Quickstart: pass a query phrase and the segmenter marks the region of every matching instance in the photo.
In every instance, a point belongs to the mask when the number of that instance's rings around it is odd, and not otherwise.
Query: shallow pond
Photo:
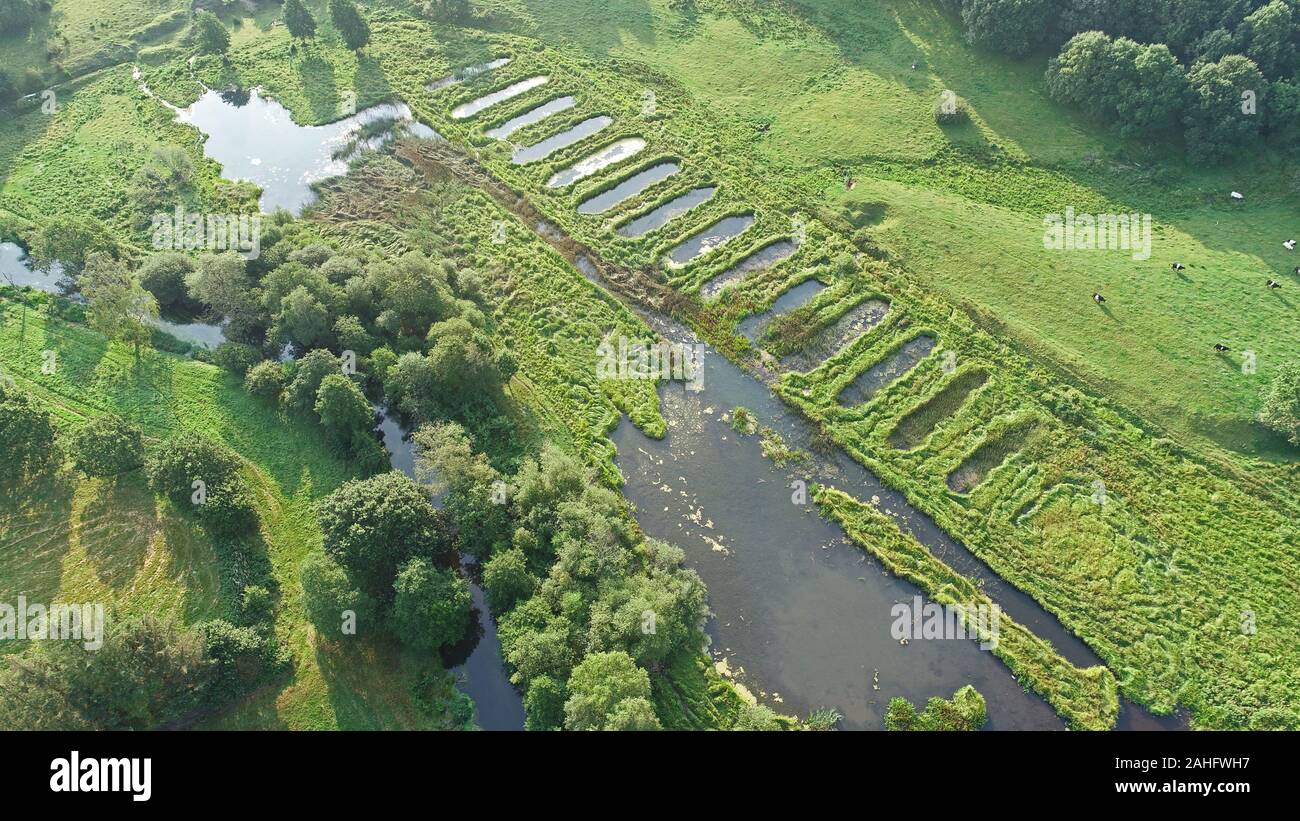
[[[530,146],[522,147],[515,151],[511,158],[513,163],[523,165],[539,161],[562,149],[572,145],[597,133],[613,123],[612,117],[601,115],[584,120],[566,130],[538,142]]]
[[[629,222],[617,230],[618,235],[631,238],[638,237],[662,227],[672,220],[686,213],[711,199],[716,191],[716,187],[704,187],[691,190],[653,209],[647,213]]]
[[[455,85],[492,70],[505,66],[511,62],[511,58],[500,58],[492,61],[461,68],[449,75],[431,82],[426,86],[428,90],[435,91]]]
[[[737,332],[752,342],[758,341],[771,321],[778,316],[801,307],[806,304],[827,287],[816,279],[809,279],[790,288],[779,296],[767,311],[746,317],[737,324]]]
[[[646,190],[680,171],[681,166],[674,162],[663,162],[645,169],[600,193],[593,196],[579,204],[577,210],[581,215],[594,215],[603,213],[625,201],[639,195]]]
[[[842,390],[838,398],[840,404],[849,407],[866,402],[880,390],[889,385],[913,368],[934,349],[936,342],[933,337],[922,335],[907,342],[859,375]]]
[[[566,187],[590,176],[612,165],[625,161],[641,152],[648,145],[644,139],[632,137],[622,139],[579,161],[572,166],[553,175],[547,182],[547,188],[557,188]]]
[[[570,108],[575,104],[575,96],[562,96],[547,102],[513,118],[485,132],[487,136],[497,139],[504,140],[521,128],[541,121],[555,114]]]
[[[548,82],[549,78],[543,75],[533,77],[520,81],[456,107],[452,112],[451,116],[456,119],[462,119],[471,117],[495,105],[523,94]]]
[[[741,281],[750,273],[763,270],[789,257],[797,250],[798,246],[790,240],[782,240],[768,245],[746,257],[734,266],[705,283],[701,288],[701,296],[707,300],[717,296],[728,287]]]
[[[741,234],[754,224],[756,218],[751,214],[726,217],[688,238],[670,250],[667,255],[672,264],[682,266],[715,250]]]
[[[375,147],[383,138],[352,146],[365,125],[392,119],[416,136],[435,137],[435,132],[427,126],[414,122],[406,104],[385,104],[368,108],[347,118],[321,126],[303,126],[295,123],[287,109],[253,89],[245,95],[207,91],[192,106],[177,111],[177,120],[194,126],[207,135],[203,153],[221,164],[223,178],[252,181],[263,189],[260,206],[267,214],[282,206],[296,214],[313,199],[312,183],[347,172],[348,159],[359,149]]]

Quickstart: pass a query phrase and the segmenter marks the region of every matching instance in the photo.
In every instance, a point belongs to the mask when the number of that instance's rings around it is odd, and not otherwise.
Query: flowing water
[[[489,613],[479,581],[479,568],[474,562],[467,560],[462,564],[469,582],[474,608],[474,626],[471,636],[453,651],[456,656],[450,669],[458,677],[458,688],[475,700],[477,724],[485,730],[523,730],[524,712],[522,697],[510,682],[502,660],[495,622]],[[413,479],[417,479],[414,447],[401,424],[380,408],[381,414],[380,431],[393,468],[401,471]],[[434,498],[435,506],[441,507],[441,499]]]

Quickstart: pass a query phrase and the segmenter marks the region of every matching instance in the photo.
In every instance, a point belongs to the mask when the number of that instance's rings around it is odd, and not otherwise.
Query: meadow
[[[343,49],[328,28],[311,45],[293,49],[282,26],[242,24],[229,63],[202,57],[193,69],[208,84],[262,85],[304,124],[333,120],[346,90],[356,89],[358,106],[398,96],[490,177],[627,277],[624,295],[687,321],[721,351],[770,381],[782,397],[1011,583],[1030,594],[1100,655],[1110,672],[1089,674],[1097,691],[1071,708],[1078,726],[1108,726],[1115,705],[1107,674],[1124,695],[1163,713],[1187,706],[1198,728],[1300,726],[1296,567],[1295,451],[1253,423],[1258,391],[1300,334],[1288,289],[1269,294],[1262,283],[1290,270],[1281,242],[1297,216],[1294,174],[1281,156],[1248,157],[1226,170],[1193,170],[1161,145],[1128,145],[1046,99],[1039,61],[1013,61],[972,51],[929,2],[547,2],[487,0],[474,27],[429,24],[384,3],[371,10],[373,41],[360,58]],[[512,222],[503,250],[484,243],[507,214],[477,194],[434,184],[434,198],[415,199],[401,216],[469,255],[494,284],[497,328],[520,356],[520,430],[561,438],[594,465],[609,465],[605,432],[623,409],[648,432],[662,424],[651,396],[596,384],[588,371],[592,341],[613,330],[643,333],[628,312]],[[784,371],[773,361],[802,343],[770,333],[757,347],[735,333],[736,323],[810,277],[829,285],[799,312],[807,332],[829,327],[856,303],[877,298],[890,306],[882,321],[801,372]],[[1155,216],[1154,254],[1143,262],[1121,252],[1068,254],[1042,248],[1042,218],[1068,206],[1093,213],[1138,211]],[[512,134],[511,143],[533,144],[600,113],[614,121],[596,137],[526,166],[511,162],[513,147],[483,132],[563,93],[575,96],[575,107]],[[34,170],[62,153],[27,120],[0,148],[0,210],[40,214]],[[844,387],[921,333],[938,341],[934,352],[858,405],[839,402]],[[683,171],[597,217],[578,214],[576,204],[665,159],[680,162]],[[707,301],[698,289],[757,249],[798,235],[797,253]],[[753,225],[717,250],[679,267],[663,265],[664,255],[701,229],[730,216],[753,216]],[[599,148],[633,137],[648,143],[634,159],[560,189],[546,182]],[[877,555],[907,547],[854,502],[826,492],[827,508]],[[643,237],[622,237],[617,228],[705,184],[718,190],[705,204]],[[141,66],[148,86],[178,104],[199,91],[182,59]],[[369,213],[358,232],[394,251],[411,242],[384,207],[359,208],[353,193],[336,214]],[[548,83],[470,119],[452,116],[456,107],[511,83],[545,75]],[[944,130],[934,123],[933,104],[948,87],[971,104],[973,124]],[[455,68],[503,56],[510,64],[439,91],[425,86]],[[911,575],[933,595],[946,585],[943,565]],[[58,160],[78,169],[104,169],[109,161],[84,152]],[[136,133],[148,134],[149,102],[136,99]],[[327,196],[322,231],[341,240],[356,235],[330,222]],[[1243,373],[1238,353],[1256,352],[1258,372]],[[201,185],[202,196],[221,196],[218,182]],[[1103,311],[1089,297],[1098,289],[1109,297]],[[1232,355],[1214,355],[1215,341],[1228,342]],[[88,186],[72,172],[60,186]],[[111,219],[112,202],[94,208]]]
[[[181,430],[199,430],[219,438],[244,458],[246,478],[252,483],[262,528],[251,552],[214,541],[203,529],[156,498],[139,470],[110,481],[61,472],[30,487],[22,498],[6,500],[0,532],[0,591],[7,602],[22,594],[33,600],[106,603],[115,616],[158,614],[190,623],[213,617],[228,617],[239,605],[230,592],[267,576],[278,596],[276,634],[292,651],[296,665],[288,682],[271,681],[247,700],[208,720],[211,726],[311,729],[342,728],[433,728],[445,726],[445,717],[420,710],[411,697],[411,683],[430,669],[378,642],[345,652],[317,644],[306,621],[297,574],[302,558],[320,543],[314,503],[354,474],[350,467],[334,457],[318,432],[246,393],[239,381],[212,365],[145,348],[138,361],[128,346],[108,342],[96,333],[10,299],[1,300],[0,347],[6,375],[49,407],[63,432],[74,430],[98,414],[116,413],[159,439]],[[42,370],[48,360],[54,363],[52,374]]]

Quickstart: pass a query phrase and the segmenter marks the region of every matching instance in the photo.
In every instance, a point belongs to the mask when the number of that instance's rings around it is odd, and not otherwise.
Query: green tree
[[[522,551],[516,547],[498,553],[486,562],[483,569],[483,586],[489,607],[494,614],[501,614],[511,609],[518,602],[532,596],[538,585],[538,579],[529,572],[526,559]]]
[[[423,489],[401,473],[390,472],[362,480],[353,480],[340,487],[322,501],[319,508],[319,519],[326,553],[341,564],[361,588],[377,600],[384,602],[391,600],[393,582],[398,566],[413,557],[427,558],[442,563],[449,561],[453,553],[445,522],[433,507]]]
[[[624,652],[592,653],[574,668],[567,684],[569,696],[565,704],[565,727],[571,730],[639,729],[659,729],[659,724],[650,701],[651,692],[648,674],[636,665],[632,658]]]
[[[1044,42],[1053,10],[1051,0],[965,0],[962,5],[962,19],[968,41],[973,45],[999,51],[1017,57],[1024,56]]]
[[[143,433],[139,428],[112,414],[106,414],[95,417],[72,436],[69,450],[77,469],[88,475],[103,477],[115,476],[141,467],[144,461]]]
[[[1283,0],[1273,0],[1246,16],[1238,30],[1238,37],[1243,47],[1244,54],[1255,62],[1264,74],[1270,77],[1288,75],[1294,70],[1296,63],[1296,41],[1300,34],[1294,23],[1292,8]]]
[[[304,560],[298,571],[308,617],[318,633],[328,639],[349,635],[348,629],[360,634],[371,630],[378,612],[374,600],[356,587],[342,566],[321,551],[312,551]]]
[[[285,0],[283,8],[283,18],[287,29],[291,37],[297,39],[307,39],[314,36],[317,24],[314,17],[301,0]]]
[[[1244,98],[1247,93],[1255,95],[1257,107],[1263,107],[1266,83],[1254,61],[1239,55],[1230,55],[1215,63],[1202,63],[1194,66],[1188,76],[1193,99],[1184,118],[1189,156],[1193,161],[1208,164],[1226,160],[1247,147],[1256,139],[1260,128],[1260,116],[1243,111]]]
[[[560,730],[564,722],[564,706],[567,696],[565,685],[549,676],[541,675],[530,681],[524,701],[525,713],[525,730],[534,731]]]
[[[27,394],[0,382],[0,482],[11,482],[55,464],[58,458],[57,435],[50,413]]]
[[[369,403],[353,381],[341,373],[331,373],[322,380],[314,408],[328,437],[337,448],[345,452],[359,436],[365,437],[373,427],[374,413]]]
[[[28,253],[32,265],[37,269],[49,271],[59,264],[65,273],[75,280],[80,274],[88,259],[96,253],[117,254],[118,244],[103,223],[92,218],[60,214],[43,223],[41,227],[30,236]]]
[[[276,318],[276,327],[278,335],[291,342],[300,350],[329,344],[331,340],[330,328],[332,322],[329,310],[304,286],[298,286],[286,296],[281,304],[281,312]]]
[[[161,252],[148,256],[137,271],[141,285],[154,296],[162,310],[187,309],[190,305],[184,279],[195,269],[194,262],[185,254],[178,252]]]
[[[109,618],[102,646],[89,651],[81,642],[40,642],[29,653],[8,655],[0,665],[0,730],[149,730],[172,726],[181,721],[192,721],[206,699],[213,663],[205,657],[201,637],[173,623],[148,616],[118,621]]]
[[[403,643],[417,650],[432,652],[462,640],[471,622],[472,598],[466,581],[453,570],[435,568],[427,558],[417,557],[409,560],[400,569],[394,582],[394,599],[389,619],[392,630]]]
[[[370,39],[370,31],[368,23],[352,0],[329,0],[328,9],[334,26],[338,31],[348,49],[358,51],[366,46]]]
[[[220,314],[231,316],[248,313],[252,307],[251,285],[248,279],[245,260],[233,252],[219,254],[207,254],[200,256],[194,270],[185,276],[186,287],[192,299],[207,305]]]
[[[127,269],[124,264],[104,254],[93,254],[88,261],[81,279],[81,290],[88,303],[87,315],[90,326],[98,332],[111,339],[116,339],[133,345],[138,357],[141,346],[152,337],[153,325],[159,314],[156,300]]]
[[[285,391],[286,400],[290,407],[303,412],[314,411],[321,385],[327,376],[342,373],[342,364],[340,359],[326,349],[317,349],[309,352],[294,363],[291,378]]]
[[[197,45],[200,54],[223,54],[228,51],[230,44],[230,34],[215,14],[206,10],[201,10],[194,15],[194,28]]]
[[[415,446],[417,474],[424,483],[445,485],[448,490],[444,501],[456,524],[460,550],[485,560],[497,546],[508,543],[513,529],[508,505],[509,492],[501,476],[481,453],[475,453],[463,427],[454,423],[421,426],[411,437]]]
[[[1280,368],[1263,395],[1263,403],[1258,417],[1264,425],[1287,437],[1292,444],[1300,445],[1300,361],[1286,363]]]

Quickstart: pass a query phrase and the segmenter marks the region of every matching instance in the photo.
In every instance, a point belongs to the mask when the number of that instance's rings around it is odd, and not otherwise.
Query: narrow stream
[[[523,730],[525,714],[521,695],[509,681],[503,662],[495,623],[489,613],[479,581],[480,567],[467,557],[462,565],[469,583],[473,601],[475,625],[473,633],[462,646],[452,651],[453,655],[464,659],[450,668],[458,680],[458,688],[469,695],[475,703],[477,724],[485,730]],[[382,411],[380,427],[384,444],[389,453],[391,466],[416,480],[414,445],[407,437],[407,431],[392,417]],[[441,499],[434,499],[435,506],[441,506]]]

